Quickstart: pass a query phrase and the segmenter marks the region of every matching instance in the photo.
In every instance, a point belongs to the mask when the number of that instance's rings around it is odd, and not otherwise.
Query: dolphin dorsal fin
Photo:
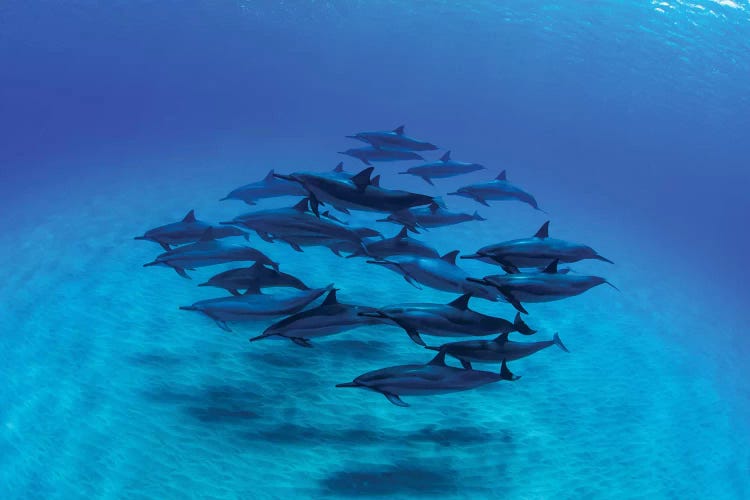
[[[508,342],[509,332],[505,332],[494,339],[494,341],[500,344],[503,344]]]
[[[433,214],[440,208],[439,206],[435,201],[432,201],[429,205],[428,207],[432,214],[433,212]]]
[[[507,181],[507,175],[506,170],[503,170],[503,171],[499,173],[495,180],[506,181]]]
[[[445,162],[449,161],[451,158],[451,152],[450,150],[445,153],[444,153],[440,159],[440,161]]]
[[[190,223],[195,222],[196,222],[195,211],[196,210],[192,209],[183,217],[182,222]]]
[[[264,180],[267,181],[274,180],[275,178],[274,173],[274,169],[271,169],[265,177]]]
[[[401,125],[394,129],[392,131],[398,135],[403,135],[404,133],[404,125]]]
[[[407,226],[403,226],[401,230],[399,232],[395,237],[395,238],[400,239],[407,238],[408,236],[408,230]]]
[[[333,172],[337,172],[338,173],[343,172],[343,162],[339,162],[335,168],[334,167]]]
[[[448,304],[448,305],[460,310],[467,310],[469,301],[472,296],[471,292],[466,294],[462,295]]]
[[[215,239],[215,237],[214,232],[212,227],[208,227],[204,232],[199,240],[200,241],[211,241]]]
[[[458,256],[459,250],[455,250],[450,252],[449,252],[440,257],[440,259],[445,261],[451,264],[455,265],[457,254]]]
[[[554,259],[547,267],[546,266],[542,272],[548,274],[557,274],[558,272],[558,267],[559,259]]]
[[[375,187],[380,187],[380,183],[381,177],[380,175],[377,175],[371,179],[370,184]]]
[[[324,306],[336,304],[338,303],[336,295],[336,293],[338,289],[334,288],[329,292],[324,301],[322,304]]]
[[[307,212],[309,209],[309,199],[307,198],[303,198],[303,199],[293,206],[292,208],[300,212]]]
[[[371,180],[370,177],[375,167],[368,167],[352,177],[351,180],[357,187],[359,190],[363,191],[367,186],[371,184]]]
[[[435,357],[430,361],[426,364],[431,365],[444,366],[446,365],[445,361],[446,351],[441,349]]]
[[[549,236],[549,227],[550,221],[546,221],[535,234],[534,237],[542,239],[548,238]]]

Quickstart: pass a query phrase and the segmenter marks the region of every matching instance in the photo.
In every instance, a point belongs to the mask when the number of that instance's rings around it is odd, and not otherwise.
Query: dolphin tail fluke
[[[537,332],[537,331],[530,328],[523,320],[521,316],[520,312],[517,312],[514,321],[513,325],[515,330],[516,331],[524,335],[532,335]]]
[[[602,256],[597,254],[598,255],[595,255],[594,259],[600,260],[611,264],[614,264],[614,262]]]
[[[345,388],[358,387],[361,385],[355,382],[348,382],[346,383],[337,384],[335,387],[340,388]]]
[[[515,375],[508,369],[506,360],[504,359],[502,360],[500,375],[503,380],[514,381],[520,379],[521,377]]]
[[[553,341],[555,345],[556,345],[562,350],[567,353],[569,353],[570,352],[561,340],[558,333],[555,333],[553,337]]]

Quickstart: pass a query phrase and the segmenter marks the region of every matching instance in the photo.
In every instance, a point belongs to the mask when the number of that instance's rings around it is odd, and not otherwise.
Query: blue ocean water
[[[750,498],[750,393],[748,389],[747,234],[750,140],[750,5],[746,0],[561,2],[321,1],[66,2],[6,0],[0,7],[0,256],[5,264],[0,290],[0,498],[704,498]],[[450,395],[407,398],[412,407],[400,409],[373,392],[333,388],[366,371],[397,364],[426,362],[431,357],[396,329],[368,327],[318,341],[312,350],[280,342],[248,343],[268,322],[233,325],[234,333],[223,332],[209,319],[177,308],[222,293],[194,286],[227,266],[197,270],[191,283],[165,268],[141,268],[159,252],[159,246],[131,239],[149,228],[177,220],[193,207],[202,220],[221,221],[250,209],[239,202],[217,201],[233,188],[259,179],[269,171],[330,170],[355,143],[343,137],[359,130],[392,129],[403,123],[413,135],[430,140],[460,158],[488,165],[489,170],[428,185],[419,179],[395,174],[402,164],[377,165],[384,185],[439,195],[507,168],[509,178],[533,193],[549,216],[512,202],[482,207],[470,200],[444,197],[451,210],[478,211],[489,220],[431,230],[420,237],[443,253],[531,235],[549,217],[553,236],[589,243],[617,264],[582,262],[575,271],[606,275],[622,292],[601,286],[576,298],[532,306],[527,320],[545,340],[558,331],[571,354],[553,348],[511,364],[521,380]],[[252,237],[251,242],[314,287],[335,282],[344,301],[378,306],[403,302],[448,302],[456,295],[412,287],[390,271],[313,247],[302,253]],[[395,234],[397,227],[375,222],[372,214],[353,212],[349,220]],[[511,305],[474,301],[481,312],[512,318]],[[472,275],[490,274],[487,264],[461,262]],[[264,200],[257,208],[288,206],[294,199]],[[357,160],[344,158],[347,171],[359,170]]]

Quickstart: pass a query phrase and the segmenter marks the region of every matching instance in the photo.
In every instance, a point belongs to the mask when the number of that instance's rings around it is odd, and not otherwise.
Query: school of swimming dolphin
[[[549,237],[549,220],[532,236],[488,245],[459,259],[474,259],[497,267],[503,272],[474,278],[456,264],[458,249],[442,255],[408,233],[484,219],[476,212],[469,214],[448,211],[440,198],[380,186],[380,176],[373,177],[372,163],[424,159],[421,153],[437,150],[436,145],[407,136],[402,126],[390,131],[361,132],[349,137],[368,144],[341,153],[361,160],[368,167],[356,174],[344,171],[342,162],[333,171],[278,173],[271,170],[264,179],[236,188],[221,200],[240,200],[252,206],[262,199],[286,196],[301,197],[300,201],[287,208],[257,210],[214,225],[197,219],[192,209],[181,221],[157,227],[134,239],[157,242],[165,251],[144,266],[172,267],[180,276],[191,279],[187,272],[199,267],[238,262],[252,262],[251,266],[222,271],[200,285],[225,289],[230,295],[201,301],[179,309],[203,313],[224,330],[232,331],[228,323],[265,319],[277,319],[250,342],[273,338],[287,339],[298,346],[312,347],[314,340],[369,325],[399,328],[416,344],[438,353],[427,363],[388,367],[368,372],[335,387],[357,387],[381,393],[394,405],[408,406],[400,396],[423,396],[468,390],[497,381],[518,379],[506,365],[553,345],[568,353],[557,332],[550,341],[521,342],[508,339],[512,331],[528,337],[536,333],[522,318],[528,303],[555,301],[581,294],[600,284],[611,284],[602,277],[572,273],[558,265],[592,259],[612,263],[589,246]],[[312,289],[297,277],[280,271],[280,264],[248,244],[230,243],[224,239],[239,236],[249,242],[252,232],[266,242],[284,242],[300,253],[307,246],[325,246],[338,256],[365,258],[367,263],[382,266],[398,274],[419,290],[426,287],[458,294],[450,303],[404,303],[375,307],[339,302],[335,285]],[[505,170],[488,182],[463,186],[447,195],[464,196],[488,207],[490,201],[515,200],[540,210],[535,197],[508,181]],[[416,176],[434,186],[434,180],[485,170],[483,165],[452,160],[450,150],[437,159],[398,173]],[[376,220],[403,226],[395,236],[387,238],[374,229],[352,226],[341,219],[352,210],[381,213],[386,217]],[[509,302],[517,311],[513,321],[483,314],[468,308],[471,298]],[[421,336],[468,339],[435,346],[427,345]],[[471,363],[499,363],[499,371],[476,370]],[[278,287],[294,288],[289,294],[263,293],[263,289]],[[446,364],[446,355],[459,361],[461,368]],[[319,306],[309,306],[325,295]]]

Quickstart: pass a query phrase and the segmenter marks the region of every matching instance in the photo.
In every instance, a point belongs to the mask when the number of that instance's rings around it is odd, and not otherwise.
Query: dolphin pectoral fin
[[[418,331],[413,329],[406,329],[406,332],[410,339],[415,343],[421,346],[427,347],[426,344],[420,336]]]
[[[467,370],[471,370],[472,368],[471,362],[463,359],[461,359],[459,360],[463,368]]]
[[[561,340],[558,333],[555,333],[553,337],[553,341],[555,345],[556,345],[562,350],[567,353],[569,353],[570,352]]]
[[[388,401],[397,406],[402,407],[409,407],[410,405],[402,401],[398,395],[391,393],[384,392],[382,393],[388,400]]]
[[[228,290],[231,294],[235,296],[239,296],[241,295],[239,291],[236,289],[228,289]]]
[[[299,346],[308,348],[312,348],[314,346],[308,341],[310,340],[299,337],[291,337],[290,340],[294,343]]]
[[[524,335],[532,335],[538,331],[531,328],[525,323],[521,317],[520,312],[517,313],[514,319],[513,326],[516,331]]]
[[[605,283],[615,289],[616,291],[621,292],[621,290],[609,281],[605,281]]]
[[[420,290],[424,289],[410,276],[405,274],[406,275],[403,275],[405,280],[410,284],[416,288]]]
[[[512,372],[511,373],[507,366],[506,360],[505,359],[502,361],[500,375],[503,380],[514,381],[519,379],[522,377],[514,375]]]
[[[347,215],[350,215],[351,213],[348,209],[344,207],[340,207],[334,206],[334,208],[338,211]]]
[[[371,164],[366,158],[362,157],[363,158],[359,158],[364,164],[370,166]]]
[[[343,257],[342,256],[338,248],[332,247],[334,248],[330,248],[330,249],[334,254],[335,255],[339,257]]]
[[[614,264],[614,262],[609,259],[597,254],[598,255],[595,255],[594,259],[600,260],[611,264]]]
[[[184,278],[188,279],[192,279],[187,273],[184,268],[178,267],[173,267],[173,268],[177,274]]]
[[[270,234],[266,232],[260,231],[256,231],[256,233],[262,240],[267,242],[269,243],[273,243],[274,241]]]
[[[302,248],[296,243],[292,242],[288,242],[292,249],[298,252],[303,252]]]
[[[433,186],[434,186],[434,184],[431,179],[431,178],[422,176],[424,177],[421,178],[430,185]]]
[[[524,314],[528,314],[528,312],[523,306],[510,292],[506,287],[499,287],[498,289],[502,296],[518,311]]]
[[[505,273],[510,274],[519,274],[520,272],[519,268],[512,264],[501,260],[496,259],[492,259],[494,260],[498,263]]]
[[[169,244],[161,242],[159,242],[160,246],[166,251],[171,251],[171,248]]]
[[[225,321],[217,319],[214,319],[215,323],[223,330],[228,332],[232,332],[231,328],[227,325]]]
[[[487,202],[487,201],[482,198],[478,197],[474,197],[475,201],[476,201],[481,204],[488,207],[490,206]]]

